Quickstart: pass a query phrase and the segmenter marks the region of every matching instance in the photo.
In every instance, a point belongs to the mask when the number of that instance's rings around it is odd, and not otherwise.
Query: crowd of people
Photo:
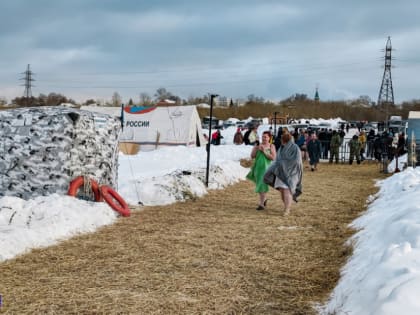
[[[405,153],[405,133],[395,133],[391,130],[380,132],[370,129],[367,133],[362,124],[355,126],[356,130],[352,137],[347,142],[344,137],[349,135],[349,125],[341,124],[338,129],[321,128],[317,129],[305,128],[290,130],[285,127],[279,129],[276,135],[272,132],[272,128],[263,132],[260,144],[257,125],[252,126],[244,132],[238,127],[233,137],[233,143],[237,145],[253,145],[250,156],[254,161],[247,178],[255,183],[255,191],[259,197],[257,210],[264,210],[268,201],[266,197],[270,186],[279,191],[284,205],[283,215],[290,214],[293,199],[297,203],[297,198],[302,192],[302,180],[303,168],[306,162],[312,172],[317,171],[320,160],[326,160],[330,163],[347,163],[351,165],[355,162],[359,164],[367,159],[382,162],[393,160],[394,156],[399,156]],[[212,135],[211,140],[212,144],[218,145],[223,137],[217,129]]]
[[[274,144],[277,151],[279,148],[282,134],[286,132],[291,134],[295,143],[297,144],[301,151],[303,160],[308,161],[311,166],[311,170],[316,170],[320,159],[327,160],[331,163],[347,162],[352,165],[354,160],[359,164],[367,159],[374,160],[380,162],[384,159],[391,160],[397,155],[399,156],[406,153],[405,146],[405,133],[396,133],[391,130],[380,132],[376,132],[372,128],[368,132],[362,128],[357,127],[357,131],[349,141],[344,141],[345,136],[349,133],[348,125],[342,125],[337,130],[322,128],[316,130],[296,128],[294,131],[290,131],[286,128],[280,128],[276,136],[269,130],[271,134],[269,142]],[[254,126],[243,133],[239,127],[234,136],[233,143],[239,145],[243,144],[248,145],[254,145],[259,137],[257,132],[258,126]]]
[[[267,203],[266,195],[269,185],[280,191],[281,198],[284,204],[284,214],[286,215],[290,212],[292,200],[297,201],[297,197],[302,191],[301,181],[303,165],[307,161],[312,172],[317,170],[320,159],[325,159],[332,163],[348,162],[351,166],[355,160],[358,165],[366,159],[375,160],[379,162],[392,160],[395,156],[399,156],[405,153],[405,136],[403,132],[394,134],[390,130],[377,133],[372,129],[368,132],[362,128],[355,133],[348,141],[344,141],[346,135],[349,131],[344,125],[336,130],[322,128],[318,130],[302,129],[296,129],[292,132],[285,128],[280,128],[276,137],[269,131],[265,131],[262,138],[263,144],[258,143],[257,127],[251,128],[243,135],[239,127],[234,136],[234,144],[255,145],[250,155],[255,161],[247,178],[255,182],[256,186],[255,190],[260,196],[257,210],[264,210]],[[273,173],[275,180],[264,184],[264,176],[268,173]],[[264,164],[260,161],[258,152],[268,151],[260,156],[264,156]]]

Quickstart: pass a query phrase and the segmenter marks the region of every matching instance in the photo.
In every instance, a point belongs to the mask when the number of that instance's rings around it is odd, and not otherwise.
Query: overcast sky
[[[356,0],[349,1],[277,0],[129,0],[0,0],[0,97],[12,98],[23,95],[23,73],[29,63],[34,76],[32,92],[34,96],[56,92],[79,101],[92,98],[110,100],[114,92],[118,92],[126,103],[130,97],[137,103],[141,92],[153,96],[158,88],[163,87],[172,93],[186,99],[190,96],[200,96],[210,93],[236,98],[245,98],[250,94],[277,101],[301,92],[312,98],[318,85],[321,100],[339,100],[356,98],[361,95],[369,95],[373,101],[377,101],[384,70],[384,49],[389,35],[392,42],[392,81],[396,103],[420,98],[420,1]]]

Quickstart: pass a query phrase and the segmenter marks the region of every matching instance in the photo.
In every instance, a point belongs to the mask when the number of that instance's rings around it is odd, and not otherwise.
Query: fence
[[[382,145],[379,150],[378,145],[375,146],[374,141],[368,141],[364,147],[360,157],[359,157],[361,161],[377,161],[381,172],[387,173],[387,166],[390,160],[392,160],[395,154],[395,149]],[[342,143],[339,149],[339,153],[338,155],[340,163],[345,163],[349,162],[350,154],[349,140],[345,139]],[[329,141],[320,141],[322,148],[321,160],[325,161],[329,161],[331,156]]]

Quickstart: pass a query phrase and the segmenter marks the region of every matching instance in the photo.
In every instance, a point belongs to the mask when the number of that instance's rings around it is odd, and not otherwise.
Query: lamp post
[[[279,112],[274,112],[274,137],[277,137],[277,126],[276,128],[277,122],[277,114],[279,114]]]
[[[208,187],[209,175],[210,155],[211,135],[211,131],[213,114],[213,99],[217,97],[219,95],[215,94],[211,94],[210,97],[210,114],[209,127],[208,142],[206,145],[207,157],[206,176],[206,187]]]

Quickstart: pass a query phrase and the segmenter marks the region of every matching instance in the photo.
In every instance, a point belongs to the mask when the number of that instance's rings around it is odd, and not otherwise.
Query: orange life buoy
[[[100,191],[103,198],[108,204],[111,208],[119,213],[123,216],[126,217],[130,216],[130,210],[127,204],[119,194],[114,190],[110,187],[106,185],[102,185],[100,188]],[[115,203],[114,200],[117,201],[118,204]]]
[[[68,191],[68,195],[76,197],[78,191],[84,184],[84,176],[78,176],[70,182],[69,188]],[[93,179],[89,179],[92,190],[94,194],[95,201],[98,202],[102,201],[102,199],[98,183]]]

